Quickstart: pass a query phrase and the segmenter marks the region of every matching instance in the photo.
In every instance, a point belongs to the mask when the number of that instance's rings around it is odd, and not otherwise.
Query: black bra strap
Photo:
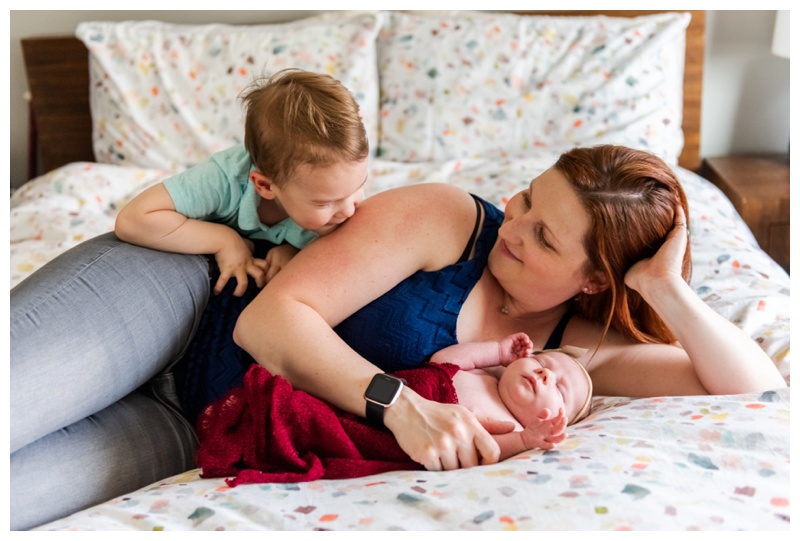
[[[566,313],[562,317],[552,332],[543,349],[556,349],[560,348],[562,344],[563,334],[568,323],[573,315],[573,311],[569,308]]]
[[[470,194],[475,202],[477,211],[476,219],[473,231],[466,246],[464,251],[458,260],[459,263],[468,260],[474,246],[478,233],[482,217],[483,210],[481,204],[476,196],[472,194]]]

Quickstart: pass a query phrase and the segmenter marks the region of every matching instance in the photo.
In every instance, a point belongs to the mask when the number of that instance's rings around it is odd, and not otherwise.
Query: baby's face
[[[500,396],[506,406],[523,427],[533,423],[542,409],[547,408],[553,417],[562,408],[568,421],[572,420],[585,404],[590,391],[590,385],[585,373],[572,357],[562,352],[549,351],[518,359],[506,367],[498,383]]]

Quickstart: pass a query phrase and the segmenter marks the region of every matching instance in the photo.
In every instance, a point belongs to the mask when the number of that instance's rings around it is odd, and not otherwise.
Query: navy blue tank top
[[[410,368],[425,362],[438,350],[457,343],[456,330],[457,319],[463,304],[485,269],[489,253],[496,241],[498,229],[503,219],[503,213],[493,205],[480,200],[486,217],[475,241],[474,256],[436,271],[424,272],[420,270],[339,324],[335,329],[339,336],[358,353],[385,371],[390,372]]]
[[[420,270],[340,323],[335,330],[354,350],[386,372],[408,369],[424,363],[439,349],[457,343],[456,330],[457,319],[463,304],[485,269],[489,254],[497,238],[497,232],[503,220],[503,212],[493,205],[473,196],[477,203],[476,230],[460,261],[436,271],[426,272]],[[223,396],[233,387],[241,385],[245,374],[254,360],[233,342],[232,333],[238,315],[260,291],[251,278],[248,289],[242,297],[232,297],[235,280],[231,280],[219,295],[211,294],[197,331],[185,354],[174,368],[177,391],[186,415],[193,422],[207,405]],[[569,311],[550,336],[545,349],[558,347],[569,316]],[[271,244],[261,240],[256,242],[255,257],[264,257]],[[219,273],[212,258],[211,283],[216,283]],[[482,228],[477,229],[481,216],[481,207],[485,216]],[[474,256],[469,257],[474,241]]]

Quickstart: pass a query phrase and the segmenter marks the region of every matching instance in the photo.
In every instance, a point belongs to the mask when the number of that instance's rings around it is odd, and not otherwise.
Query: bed
[[[329,73],[343,81],[358,99],[371,144],[369,193],[415,182],[445,182],[461,186],[499,206],[569,147],[610,142],[651,150],[675,166],[690,199],[693,287],[702,299],[758,342],[790,382],[790,290],[788,274],[763,252],[725,195],[699,175],[700,108],[705,12],[347,12],[330,13],[288,23],[244,26],[167,24],[158,22],[82,22],[74,36],[23,39],[32,101],[32,179],[11,195],[11,287],[57,255],[84,240],[112,229],[117,210],[147,186],[241,140],[241,119],[235,95],[252,76],[290,66]],[[748,395],[652,398],[595,397],[591,416],[570,429],[568,439],[552,451],[530,450],[500,464],[450,472],[401,471],[362,478],[286,484],[248,484],[230,488],[223,478],[201,478],[199,469],[185,472],[38,528],[54,530],[790,530],[790,393],[788,388]]]

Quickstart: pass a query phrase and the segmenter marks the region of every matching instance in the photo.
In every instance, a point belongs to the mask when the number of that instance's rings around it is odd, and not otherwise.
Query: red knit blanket
[[[293,389],[288,380],[271,374],[258,365],[253,365],[245,376],[243,386],[232,390],[222,399],[207,407],[198,420],[198,436],[201,444],[196,459],[204,477],[233,477],[225,480],[231,487],[245,483],[284,483],[328,479],[355,478],[388,471],[421,469],[421,465],[413,461],[403,452],[390,431],[373,426],[363,419],[345,412],[305,392]],[[425,398],[445,403],[459,403],[451,380],[458,368],[450,364],[429,364],[394,374],[407,380],[409,387]]]

